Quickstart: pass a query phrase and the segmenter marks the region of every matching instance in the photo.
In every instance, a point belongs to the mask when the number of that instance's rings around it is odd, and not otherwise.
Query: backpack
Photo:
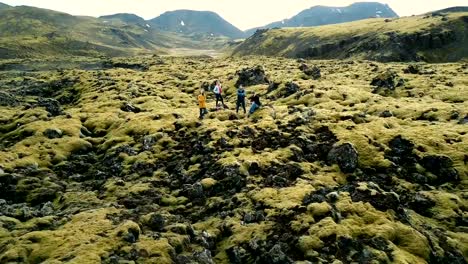
[[[239,98],[240,99],[244,99],[246,96],[245,90],[238,90],[237,94]]]

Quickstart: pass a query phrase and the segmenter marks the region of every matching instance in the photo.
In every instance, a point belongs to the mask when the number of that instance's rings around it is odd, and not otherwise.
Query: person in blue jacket
[[[236,113],[238,113],[240,107],[242,106],[245,115],[246,113],[245,101],[246,93],[242,85],[240,85],[237,91],[237,98],[236,109]]]

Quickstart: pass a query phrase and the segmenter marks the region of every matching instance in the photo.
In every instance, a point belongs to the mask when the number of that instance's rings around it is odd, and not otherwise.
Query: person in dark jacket
[[[246,93],[242,85],[240,85],[237,91],[237,98],[236,109],[236,113],[238,113],[240,107],[242,106],[245,115],[246,113],[245,101]]]
[[[255,112],[259,107],[260,109],[261,104],[259,96],[257,93],[253,93],[255,94],[253,96],[249,98],[252,104],[249,112],[249,116]]]

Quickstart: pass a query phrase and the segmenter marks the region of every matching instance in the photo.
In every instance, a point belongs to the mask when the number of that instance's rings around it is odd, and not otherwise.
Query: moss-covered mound
[[[293,263],[466,263],[468,259],[468,176],[467,135],[468,65],[464,63],[442,64],[383,64],[365,61],[302,61],[256,57],[226,59],[194,58],[138,58],[96,63],[104,68],[28,72],[0,71],[0,263],[9,263]],[[246,84],[247,97],[257,91],[264,106],[249,117],[235,111],[236,89],[241,73],[261,67],[268,83]],[[225,101],[229,109],[216,111],[213,95],[208,91],[208,113],[203,120],[198,119],[197,95],[200,87],[212,83],[219,78],[224,85]],[[303,63],[321,74],[316,79],[304,72]],[[399,85],[388,86],[387,72]]]

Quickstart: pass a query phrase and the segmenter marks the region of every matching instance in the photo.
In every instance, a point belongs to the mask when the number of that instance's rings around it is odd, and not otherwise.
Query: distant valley
[[[26,6],[13,7],[0,3],[0,58],[6,59],[69,56],[110,57],[144,55],[205,55],[222,54],[238,56],[249,55],[257,55],[330,59],[357,58],[384,61],[429,61],[434,62],[459,60],[466,57],[468,44],[466,7],[454,7],[418,16],[399,18],[390,6],[374,2],[363,2],[344,7],[315,6],[300,12],[296,16],[243,32],[214,12],[208,11],[179,10],[166,12],[157,17],[147,20],[134,14],[122,13],[97,17],[74,16],[61,12]]]

